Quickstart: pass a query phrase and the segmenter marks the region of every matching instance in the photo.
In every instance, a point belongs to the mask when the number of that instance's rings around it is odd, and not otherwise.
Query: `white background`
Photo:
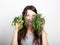
[[[49,44],[50,45],[60,45],[60,34],[59,36],[60,32],[60,0],[0,0],[0,45],[10,45],[12,37],[13,37],[14,31],[14,27],[11,26],[11,23],[14,17],[19,15],[23,13],[22,12],[25,6],[29,5],[33,5],[37,8],[38,12],[38,13],[42,13],[43,15],[44,16],[45,16],[46,21],[45,26],[46,30],[48,34],[47,33],[47,37]]]

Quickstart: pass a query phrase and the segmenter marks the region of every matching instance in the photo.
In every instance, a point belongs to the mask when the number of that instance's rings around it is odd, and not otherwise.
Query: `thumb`
[[[18,31],[18,24],[17,22],[15,27]]]

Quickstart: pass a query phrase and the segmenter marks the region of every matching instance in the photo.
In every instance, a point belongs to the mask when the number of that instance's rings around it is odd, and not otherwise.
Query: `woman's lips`
[[[28,21],[31,23],[32,23],[32,21]]]

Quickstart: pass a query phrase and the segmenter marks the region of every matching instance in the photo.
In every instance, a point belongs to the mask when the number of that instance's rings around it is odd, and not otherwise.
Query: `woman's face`
[[[31,10],[27,10],[27,13],[25,17],[28,21],[28,25],[31,26],[32,24],[32,22],[34,18],[34,16],[36,13]]]

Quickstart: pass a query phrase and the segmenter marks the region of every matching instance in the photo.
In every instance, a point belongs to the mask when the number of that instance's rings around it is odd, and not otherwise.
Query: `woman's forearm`
[[[17,28],[14,32],[13,39],[12,37],[11,45],[18,45],[17,39],[17,35],[18,31]]]
[[[45,33],[43,30],[42,35],[42,45],[50,45],[48,43],[46,31]]]

